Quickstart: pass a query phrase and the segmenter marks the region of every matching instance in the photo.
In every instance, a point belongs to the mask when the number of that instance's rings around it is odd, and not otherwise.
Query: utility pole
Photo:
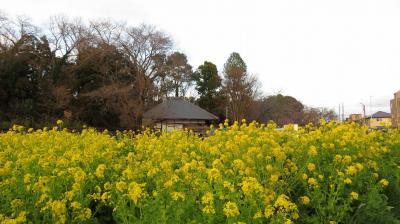
[[[366,104],[360,103],[362,105],[363,115],[363,124],[367,123],[366,122],[366,114],[365,105]]]
[[[338,117],[338,121],[341,122],[341,104],[339,104]]]
[[[374,96],[370,96],[370,104],[369,102],[370,106],[369,104],[369,111],[371,117],[372,115],[372,97]]]
[[[344,116],[345,118],[344,113],[344,103],[342,103],[342,121],[343,123],[345,121]]]

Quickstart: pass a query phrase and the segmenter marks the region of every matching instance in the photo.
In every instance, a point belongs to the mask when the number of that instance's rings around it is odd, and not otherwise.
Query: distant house
[[[383,128],[386,126],[391,126],[392,124],[392,118],[391,114],[386,112],[380,111],[379,111],[366,118],[366,122],[370,128]]]
[[[196,133],[204,134],[211,124],[219,119],[218,117],[195,105],[181,98],[171,98],[165,100],[151,109],[145,112],[143,116],[143,125],[162,131],[169,132],[175,130],[189,129]]]
[[[399,127],[400,123],[400,90],[395,93],[394,94],[394,100],[393,98],[390,102],[391,107],[392,125],[394,127]]]
[[[350,114],[348,119],[346,120],[349,122],[361,122],[363,118],[362,114]]]

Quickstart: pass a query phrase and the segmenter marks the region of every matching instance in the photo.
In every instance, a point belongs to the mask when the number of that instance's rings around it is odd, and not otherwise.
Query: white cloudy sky
[[[322,106],[337,109],[339,103],[344,103],[346,114],[361,111],[360,101],[367,105],[367,112],[379,110],[389,111],[389,101],[395,91],[400,90],[400,0],[299,0],[295,1],[281,0],[167,0],[35,0],[0,0],[0,9],[10,15],[28,15],[36,24],[44,24],[50,16],[60,14],[87,19],[102,18],[109,18],[133,25],[144,23],[156,25],[173,37],[179,50],[187,54],[192,65],[196,67],[206,59],[214,63],[221,69],[229,54],[234,51],[239,52],[247,63],[250,72],[258,75],[263,85],[264,92],[270,94],[281,92],[295,97],[310,106]],[[368,108],[371,100],[373,108]]]

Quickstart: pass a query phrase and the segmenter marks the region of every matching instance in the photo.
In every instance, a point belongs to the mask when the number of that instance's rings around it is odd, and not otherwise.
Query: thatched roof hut
[[[145,112],[143,116],[143,124],[150,127],[163,131],[168,131],[186,129],[184,128],[190,129],[197,133],[204,133],[208,128],[210,124],[218,120],[219,118],[198,106],[191,103],[181,98],[171,98],[165,100],[151,109]]]

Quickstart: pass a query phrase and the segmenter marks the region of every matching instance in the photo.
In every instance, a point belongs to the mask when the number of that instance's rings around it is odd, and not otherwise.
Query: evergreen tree
[[[203,108],[210,112],[222,117],[224,109],[223,97],[221,91],[222,85],[222,81],[219,75],[218,76],[218,71],[216,65],[210,62],[206,61],[201,65],[200,65],[195,73],[194,72],[193,78],[196,87],[195,88],[199,95],[197,102],[198,105]]]
[[[227,99],[227,103],[229,106],[229,112],[230,118],[234,121],[241,121],[241,119],[246,118],[247,112],[258,93],[258,81],[255,76],[252,76],[247,73],[247,65],[238,53],[233,52],[228,59],[224,66],[224,91],[226,95]]]

